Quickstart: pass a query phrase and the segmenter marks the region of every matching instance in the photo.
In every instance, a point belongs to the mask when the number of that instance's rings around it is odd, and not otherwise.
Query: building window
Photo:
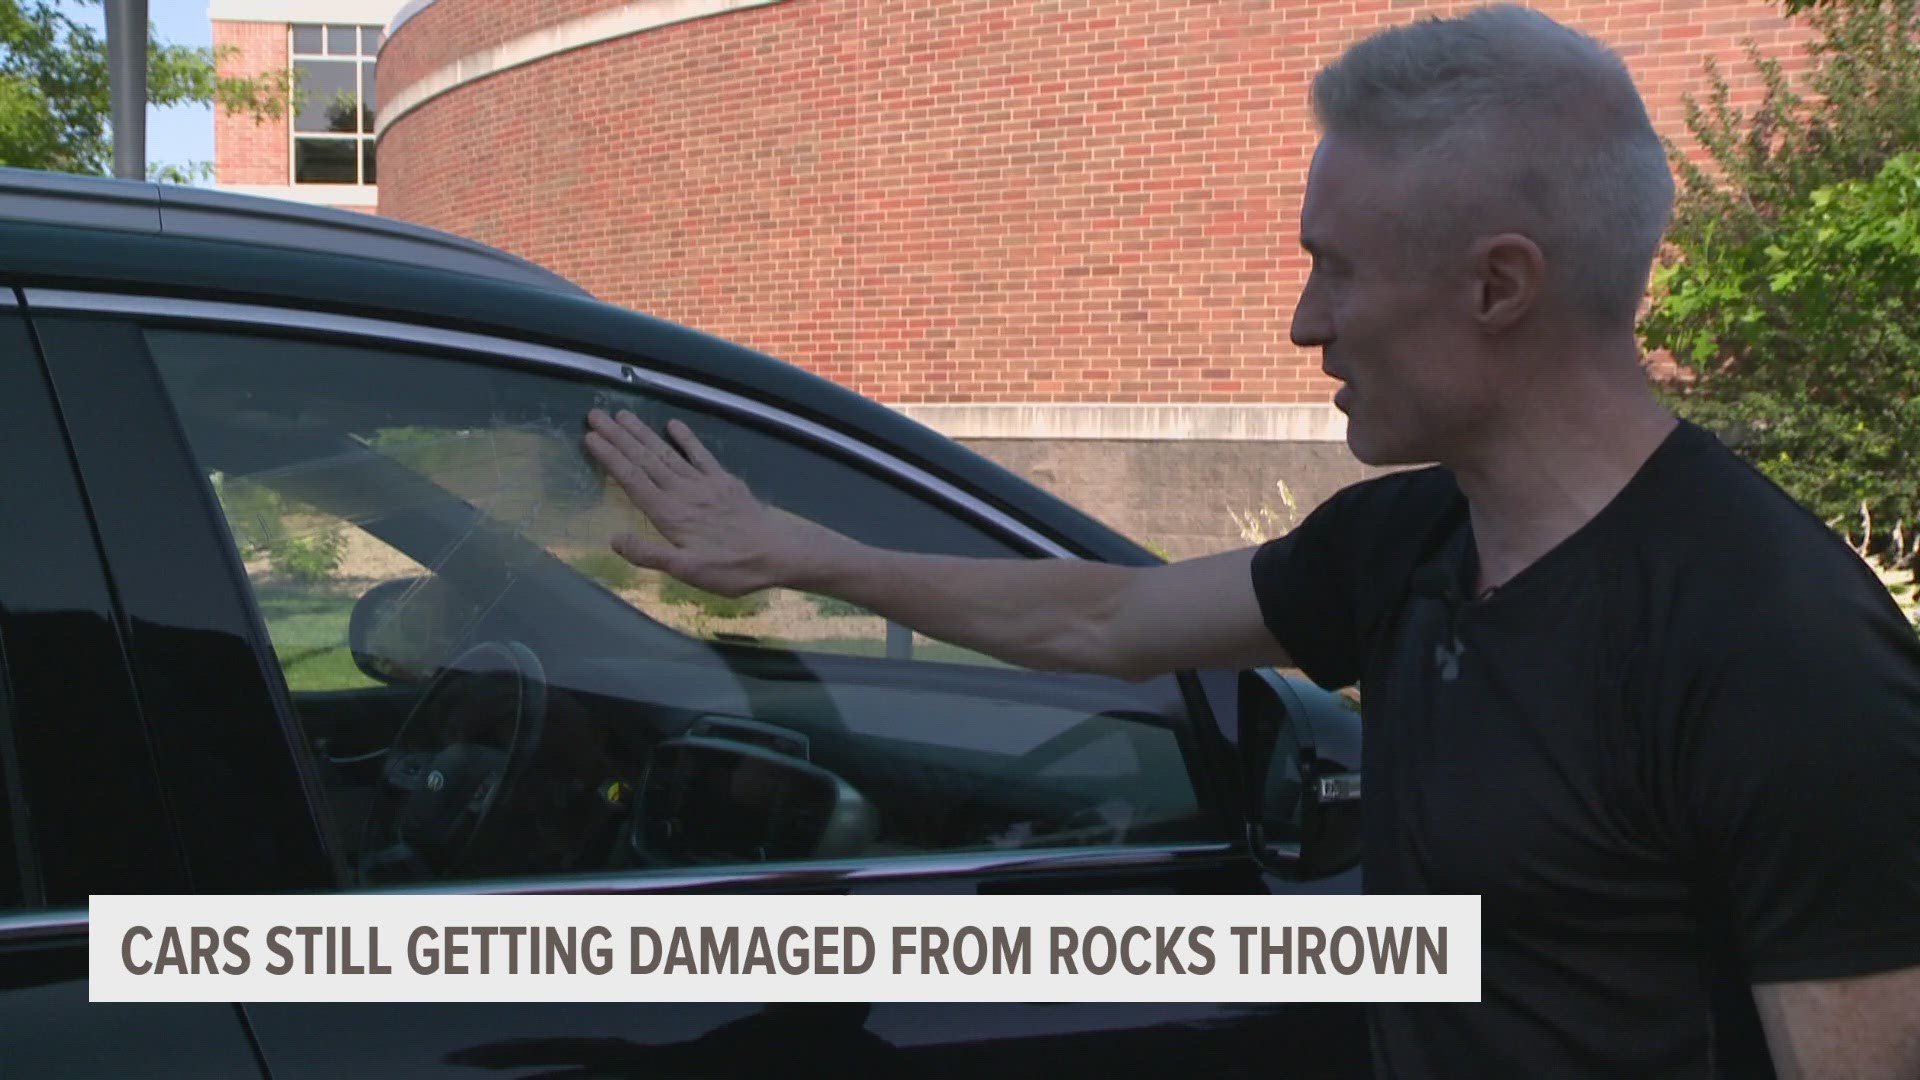
[[[374,120],[376,110],[375,57],[381,43],[382,29],[376,26],[297,24],[291,27],[291,57],[301,95],[292,135],[292,177],[295,184],[376,184]]]

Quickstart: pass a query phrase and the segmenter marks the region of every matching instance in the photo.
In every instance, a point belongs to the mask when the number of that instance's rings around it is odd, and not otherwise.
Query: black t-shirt
[[[1920,964],[1920,642],[1870,568],[1824,525],[1700,428],[1682,422],[1617,497],[1584,527],[1486,598],[1469,599],[1477,571],[1466,501],[1446,468],[1395,473],[1346,488],[1254,558],[1254,581],[1266,623],[1297,664],[1323,687],[1360,686],[1365,720],[1364,879],[1368,893],[1481,895],[1484,945],[1482,1002],[1375,1006],[1370,1017],[1379,1077],[1770,1077],[1751,983],[1841,977]]]

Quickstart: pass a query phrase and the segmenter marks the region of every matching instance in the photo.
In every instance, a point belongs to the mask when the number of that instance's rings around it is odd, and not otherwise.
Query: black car
[[[187,189],[0,170],[0,890],[0,1075],[258,1077],[1063,1076],[1106,1068],[1157,1075],[1364,1076],[1366,1039],[1357,1008],[1344,1005],[94,1005],[86,999],[89,894],[279,894],[339,890],[651,893],[1357,893],[1358,707],[1284,672],[1196,672],[1142,682],[1023,670],[919,636],[831,598],[779,591],[727,600],[636,569],[608,551],[610,536],[645,523],[582,454],[583,417],[594,405],[683,420],[768,503],[880,546],[954,554],[1149,562],[1153,555],[1057,499],[889,409],[751,350],[601,302],[544,270],[486,247],[387,220]]]

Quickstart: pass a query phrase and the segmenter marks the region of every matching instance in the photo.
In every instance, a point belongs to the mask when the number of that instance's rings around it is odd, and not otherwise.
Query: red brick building
[[[417,0],[391,18],[375,66],[378,212],[484,240],[556,269],[605,298],[753,345],[894,405],[1069,495],[1133,534],[1183,553],[1220,547],[1235,535],[1227,512],[1271,501],[1284,479],[1308,506],[1365,471],[1348,456],[1318,359],[1289,345],[1289,317],[1307,268],[1294,233],[1314,131],[1305,93],[1312,74],[1354,38],[1387,24],[1468,6],[1415,0],[889,0]],[[1662,132],[1686,142],[1682,94],[1704,90],[1709,56],[1735,77],[1736,102],[1756,101],[1761,88],[1740,47],[1747,37],[1790,61],[1806,34],[1767,0],[1553,0],[1536,6],[1615,45],[1630,63]],[[341,75],[345,56],[296,53],[291,24],[375,21],[392,0],[213,0],[216,40],[246,49],[235,71],[309,56]],[[224,185],[299,180],[302,133],[221,119],[218,178]],[[237,9],[282,12],[288,23],[230,20]],[[336,114],[340,139],[367,137]]]
[[[215,183],[219,188],[371,212],[377,208],[377,156],[374,137],[377,59],[386,28],[405,0],[208,0],[214,47],[228,51],[220,69],[226,74],[253,75],[296,68],[308,92],[297,114],[274,124],[219,112],[216,116]]]

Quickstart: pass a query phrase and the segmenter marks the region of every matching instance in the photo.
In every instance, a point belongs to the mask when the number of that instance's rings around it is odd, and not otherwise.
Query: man
[[[659,528],[665,542],[615,541],[627,559],[730,595],[778,584],[843,598],[942,639],[1028,666],[1138,677],[1181,668],[1296,664],[1322,685],[1362,687],[1367,728],[1366,882],[1370,892],[1478,894],[1484,898],[1484,1002],[1373,1009],[1376,1071],[1383,1077],[1766,1076],[1911,1080],[1920,1076],[1920,645],[1870,571],[1832,533],[1701,430],[1662,411],[1644,379],[1633,322],[1674,193],[1662,148],[1625,66],[1606,48],[1532,11],[1503,6],[1386,31],[1357,45],[1316,78],[1312,97],[1323,132],[1303,202],[1301,239],[1314,261],[1292,325],[1296,343],[1321,349],[1357,458],[1378,465],[1436,462],[1342,490],[1290,535],[1261,547],[1149,569],[1050,562],[974,561],[881,551],[765,511],[679,423],[668,430],[678,450],[630,416],[591,415],[587,446]]]

